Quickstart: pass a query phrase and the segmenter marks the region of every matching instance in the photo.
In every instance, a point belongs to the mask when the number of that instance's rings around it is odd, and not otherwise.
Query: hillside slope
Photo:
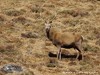
[[[20,65],[26,68],[28,70],[25,72],[21,73],[20,75],[70,75],[100,75],[100,0],[0,0],[0,67],[4,66],[3,65],[11,63]],[[76,60],[75,57],[73,58],[69,57],[71,54],[72,56],[77,53],[76,51],[72,49],[68,49],[68,50],[63,49],[63,53],[64,55],[61,61],[57,60],[56,55],[58,49],[48,40],[45,34],[45,29],[44,24],[45,20],[49,20],[48,19],[53,21],[53,26],[55,26],[59,28],[64,32],[77,32],[81,33],[84,37],[84,41],[83,45],[84,49],[84,59],[80,61]],[[9,73],[5,75],[19,75],[19,74],[15,73]],[[2,75],[6,74],[1,72],[0,72]]]

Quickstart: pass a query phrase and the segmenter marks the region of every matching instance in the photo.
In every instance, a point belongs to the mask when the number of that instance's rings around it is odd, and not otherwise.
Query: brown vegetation
[[[12,73],[4,74],[0,72],[1,75],[87,75],[85,72],[92,73],[94,74],[87,74],[90,75],[100,75],[100,0],[0,0],[0,69],[3,65],[11,63],[22,65],[20,66],[25,67],[26,71],[21,73],[22,74],[16,73]],[[73,33],[80,32],[84,37],[83,47],[85,51],[84,50],[83,58],[85,58],[81,61],[74,60],[77,53],[74,49],[66,49],[62,50],[62,57],[63,57],[62,61],[57,60],[56,57],[57,48],[46,38],[45,31],[44,20],[48,20],[46,19],[53,20],[53,25],[58,28],[65,32],[71,32]],[[78,73],[80,72],[84,72],[85,73]]]

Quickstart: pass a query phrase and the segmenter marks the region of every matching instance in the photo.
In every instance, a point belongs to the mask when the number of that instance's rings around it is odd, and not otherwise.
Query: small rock
[[[31,38],[38,38],[39,37],[38,33],[26,32],[28,33],[22,33],[21,35],[22,37]]]
[[[6,64],[8,65],[3,66],[0,70],[5,73],[8,73],[19,72],[23,71],[22,67],[20,66],[15,65],[11,64]]]

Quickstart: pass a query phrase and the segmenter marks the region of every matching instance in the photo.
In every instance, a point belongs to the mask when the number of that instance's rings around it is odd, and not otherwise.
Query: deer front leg
[[[58,60],[61,60],[61,47],[58,47],[59,50],[58,51],[57,56]]]

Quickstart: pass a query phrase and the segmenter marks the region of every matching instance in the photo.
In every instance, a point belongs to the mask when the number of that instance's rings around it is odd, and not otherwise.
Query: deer
[[[82,57],[83,46],[82,48],[83,36],[81,35],[76,33],[66,32],[62,32],[62,30],[56,27],[52,27],[52,21],[45,21],[45,29],[47,37],[51,42],[52,40],[53,45],[54,45],[58,48],[57,57],[58,60],[61,60],[62,56],[61,58],[61,52],[62,52],[61,48],[63,48],[68,49],[73,48],[77,50],[78,50],[79,54],[78,52],[76,58],[77,60],[81,54]]]

